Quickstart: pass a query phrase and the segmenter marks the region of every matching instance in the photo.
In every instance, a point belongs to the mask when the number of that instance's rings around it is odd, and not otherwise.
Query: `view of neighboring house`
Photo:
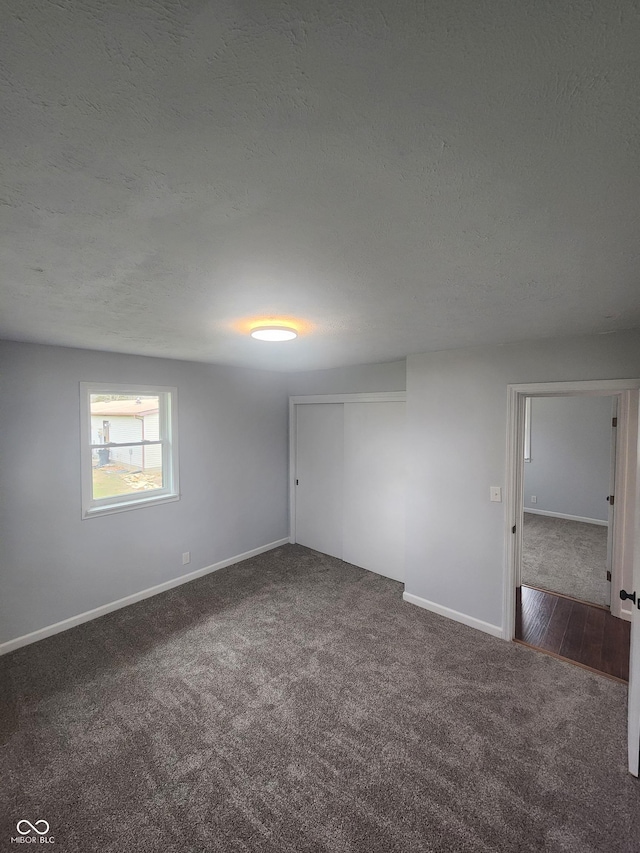
[[[91,444],[123,444],[145,441],[159,441],[159,403],[157,397],[132,397],[125,399],[103,401],[97,400],[91,402]],[[162,449],[160,444],[148,446],[111,447],[94,451],[94,464],[101,466],[115,463],[128,469],[147,472],[160,469]]]

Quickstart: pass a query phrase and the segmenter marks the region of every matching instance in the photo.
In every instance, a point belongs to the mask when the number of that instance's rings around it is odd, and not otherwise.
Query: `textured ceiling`
[[[3,167],[0,288],[1,338],[281,369],[304,369],[396,359],[413,351],[640,327],[640,5],[622,0],[598,3],[561,0],[432,0],[428,3],[394,1],[181,0],[4,0],[0,9]],[[294,343],[271,345],[249,339],[246,324],[261,314],[303,319],[306,332]]]

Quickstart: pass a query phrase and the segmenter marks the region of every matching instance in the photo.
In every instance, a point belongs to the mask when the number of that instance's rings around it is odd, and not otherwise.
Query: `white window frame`
[[[81,487],[82,493],[82,515],[83,519],[179,500],[177,406],[177,391],[176,387],[115,383],[80,382]],[[92,460],[93,450],[106,445],[93,445],[91,439],[91,422],[90,401],[91,395],[157,396],[159,400],[159,439],[152,441],[109,443],[108,447],[154,445],[159,443],[162,447],[163,488],[138,494],[113,496],[99,499],[93,499]]]

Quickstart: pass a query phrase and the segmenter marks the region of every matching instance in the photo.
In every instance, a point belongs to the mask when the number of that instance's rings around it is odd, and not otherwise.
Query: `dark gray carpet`
[[[392,853],[516,851],[637,852],[640,785],[626,770],[626,687],[525,648],[493,638],[402,602],[400,584],[297,546],[286,546],[13,653],[3,659],[5,692],[10,698],[2,720],[8,737],[2,751],[4,818],[0,838],[8,850],[18,819],[48,820],[57,851],[264,851],[268,853]]]
[[[610,605],[610,584],[606,579],[606,559],[608,528],[604,526],[533,514],[524,512],[522,574],[523,583],[601,605]]]

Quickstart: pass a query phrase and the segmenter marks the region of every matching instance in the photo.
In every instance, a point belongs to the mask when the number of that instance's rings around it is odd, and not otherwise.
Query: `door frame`
[[[636,509],[636,475],[638,464],[638,395],[640,379],[510,384],[507,391],[507,449],[505,495],[505,559],[503,593],[503,639],[512,640],[515,635],[515,589],[521,582],[522,540],[522,525],[524,510],[524,457],[525,401],[527,397],[583,396],[614,396],[618,398],[616,473],[616,509],[612,535],[613,545],[612,578],[612,613],[631,622],[631,609],[623,608],[617,594],[624,576],[633,577],[633,562],[636,539],[635,523]]]
[[[336,403],[357,403],[406,402],[407,395],[405,391],[395,391],[391,392],[371,392],[315,395],[289,396],[289,543],[296,543],[296,502],[295,497],[297,438],[297,415],[296,406],[309,404]]]

